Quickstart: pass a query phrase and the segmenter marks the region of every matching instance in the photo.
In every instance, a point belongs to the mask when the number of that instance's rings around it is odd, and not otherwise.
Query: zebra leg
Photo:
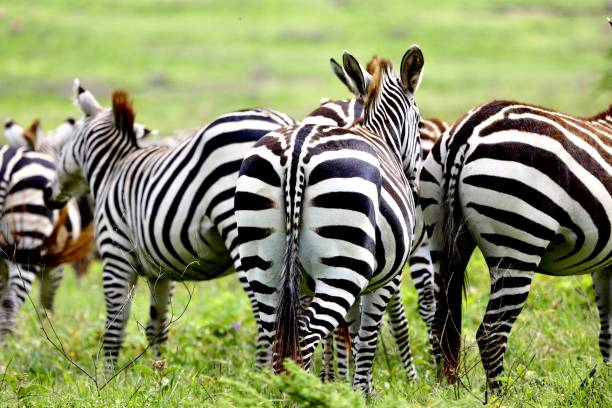
[[[592,277],[600,319],[601,327],[599,338],[599,344],[601,353],[606,363],[612,363],[611,355],[612,341],[612,269],[604,269],[604,270],[593,273]]]
[[[498,392],[500,384],[497,378],[503,373],[503,358],[511,328],[523,308],[528,296],[534,272],[530,272],[508,269],[503,270],[496,268],[491,268],[491,296],[482,322],[476,334],[478,344],[489,387],[494,392]]]
[[[311,365],[314,352],[320,341],[330,335],[340,324],[341,319],[346,315],[348,311],[345,307],[345,302],[339,304],[329,299],[334,297],[328,294],[333,293],[330,287],[329,280],[327,284],[322,280],[315,281],[315,290],[313,298],[307,309],[303,313],[300,319],[300,344],[303,363],[305,370],[309,370]]]
[[[107,321],[105,326],[103,346],[106,360],[106,369],[107,373],[112,372],[117,362],[119,351],[122,345],[125,334],[125,327],[129,316],[134,292],[134,288],[137,280],[137,274],[132,268],[129,262],[119,264],[115,258],[111,261],[103,258],[104,262],[103,277],[103,283],[105,300],[107,311]]]
[[[430,352],[432,356],[442,354],[436,350],[437,344],[434,340],[432,329],[432,325],[435,314],[435,294],[433,273],[433,265],[429,246],[429,242],[426,236],[422,236],[420,245],[410,256],[409,261],[412,280],[417,292],[418,300],[418,310],[421,317],[426,324],[431,348]]]
[[[8,278],[5,289],[1,295],[0,300],[0,341],[8,334],[12,333],[16,321],[17,313],[27,297],[38,269],[36,266],[23,266],[11,262],[7,262],[8,274]]]
[[[326,382],[333,381],[335,377],[334,362],[334,339],[337,338],[336,333],[334,334],[329,334],[322,343],[322,350],[323,362],[322,369],[320,375],[321,381]]]
[[[399,289],[391,297],[387,310],[389,315],[391,326],[391,331],[399,350],[405,372],[409,380],[416,380],[418,376],[414,364],[409,345],[409,326]]]
[[[256,352],[256,366],[261,367],[271,364],[272,358],[271,349],[269,345],[271,342],[271,337],[264,331],[260,317],[259,306],[257,299],[253,290],[252,289],[247,277],[246,272],[238,265],[236,274],[243,289],[246,293],[249,299],[257,328],[258,334],[257,333]],[[236,259],[233,263],[237,264]]]
[[[55,295],[63,277],[63,267],[50,268],[52,269],[43,268],[40,273],[41,288],[40,293],[40,301],[42,306],[49,312],[53,312]]]
[[[149,279],[148,284],[150,292],[150,314],[149,321],[146,328],[146,333],[149,344],[152,348],[152,352],[155,357],[161,357],[160,346],[168,340],[168,310],[171,303],[172,294],[175,286],[175,282],[167,279],[159,279]]]
[[[398,288],[397,280],[394,278],[395,285],[389,284],[374,291],[361,296],[361,319],[359,331],[357,338],[355,362],[355,373],[353,379],[353,388],[361,390],[366,395],[370,395],[373,393],[372,374],[372,370],[378,338],[380,328],[384,314],[391,296]]]
[[[350,379],[349,373],[350,359],[352,352],[352,338],[350,327],[347,322],[343,322],[340,327],[337,328],[335,332],[335,340],[338,371],[338,377],[348,382]],[[351,311],[349,308],[349,313],[346,319],[351,315]],[[356,334],[358,332],[358,328],[355,331]]]

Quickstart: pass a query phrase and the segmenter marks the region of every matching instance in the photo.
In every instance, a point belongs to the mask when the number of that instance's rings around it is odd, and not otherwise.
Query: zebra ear
[[[346,74],[355,87],[354,94],[362,98],[366,96],[368,88],[371,82],[371,76],[347,50],[343,54],[343,64]]]
[[[135,115],[131,101],[126,91],[118,90],[113,92],[112,98],[113,114],[114,116],[115,126],[122,134],[127,136],[129,141],[134,145],[137,146],[137,141],[135,127],[134,123]]]
[[[333,72],[336,76],[348,89],[352,94],[358,95],[359,93],[355,85],[352,81],[348,76],[343,67],[335,61],[332,57],[330,60],[330,65]]]
[[[405,91],[409,93],[414,94],[419,85],[422,78],[424,62],[424,58],[421,50],[417,45],[413,45],[407,50],[402,59],[400,71],[401,81]]]
[[[135,122],[134,127],[135,136],[138,140],[147,138],[149,135],[156,136],[159,132],[155,129],[151,129],[144,126],[143,124],[136,123]]]
[[[86,116],[94,116],[98,113],[103,110],[102,106],[101,106],[92,93],[82,87],[79,80],[75,79],[74,81],[73,90],[75,101],[78,106]]]
[[[27,146],[28,142],[24,135],[24,129],[14,121],[10,119],[7,119],[4,126],[4,135],[8,143],[12,147],[18,147]]]

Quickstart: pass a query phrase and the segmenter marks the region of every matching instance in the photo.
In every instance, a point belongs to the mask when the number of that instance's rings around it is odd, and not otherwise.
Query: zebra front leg
[[[41,290],[40,291],[40,300],[41,304],[45,310],[52,313],[54,310],[54,301],[56,292],[63,278],[63,267],[59,267],[55,268],[43,268],[40,273]]]
[[[134,292],[134,288],[137,280],[137,275],[128,262],[119,264],[115,258],[112,262],[104,258],[103,280],[104,294],[107,311],[107,321],[105,326],[103,343],[107,374],[112,372],[117,362],[119,351],[122,345],[125,334],[125,329],[129,316]]]
[[[594,286],[601,325],[599,339],[599,345],[601,353],[605,362],[612,363],[611,355],[612,341],[612,268],[609,268],[593,273],[592,277]]]
[[[149,278],[148,283],[150,294],[150,312],[149,321],[146,328],[146,334],[154,356],[161,357],[160,347],[168,340],[168,310],[170,306],[173,292],[175,286],[175,282],[167,279],[158,278],[160,279]]]
[[[353,389],[360,390],[367,396],[372,395],[373,391],[372,376],[372,370],[379,333],[380,328],[385,310],[392,295],[398,288],[397,282],[394,284],[389,284],[374,291],[361,296],[361,319],[359,331],[356,341],[355,372],[353,380]]]
[[[415,380],[418,378],[409,346],[409,327],[403,303],[401,299],[400,290],[398,289],[392,296],[389,302],[388,311],[391,327],[391,331],[399,350],[403,366],[409,381]]]
[[[511,269],[501,270],[492,267],[491,274],[491,296],[482,322],[476,333],[477,342],[480,350],[480,354],[487,378],[488,388],[495,393],[499,392],[500,384],[497,378],[503,373],[503,359],[511,328],[523,308],[528,296],[533,276],[533,272],[520,271]]]
[[[16,322],[17,313],[27,297],[38,270],[38,267],[32,266],[22,266],[8,261],[8,279],[5,289],[0,298],[0,340],[12,332]]]

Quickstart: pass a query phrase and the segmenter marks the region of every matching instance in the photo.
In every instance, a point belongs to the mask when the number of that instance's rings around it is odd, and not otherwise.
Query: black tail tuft
[[[290,358],[299,364],[303,364],[303,358],[300,345],[300,318],[302,311],[302,307],[299,300],[299,290],[301,269],[297,257],[297,246],[290,234],[289,235],[283,262],[282,273],[283,284],[282,284],[280,300],[276,311],[274,343],[273,347],[274,365],[275,371],[284,372],[283,359]]]
[[[465,293],[465,269],[473,248],[473,242],[468,232],[462,228],[463,219],[459,202],[456,182],[458,178],[458,173],[453,180],[447,180],[446,194],[441,204],[442,210],[442,246],[440,256],[440,271],[435,277],[438,288],[436,295],[436,310],[432,330],[439,343],[444,361],[444,371],[450,383],[454,383],[457,379],[460,360],[462,313],[462,292]]]

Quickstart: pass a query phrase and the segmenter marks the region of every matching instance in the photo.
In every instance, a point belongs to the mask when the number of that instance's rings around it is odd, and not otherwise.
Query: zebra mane
[[[367,93],[364,98],[364,112],[369,109],[370,104],[375,98],[377,96],[381,86],[382,79],[384,74],[388,69],[392,67],[392,63],[388,60],[375,55],[368,63],[365,69],[371,74],[372,78]]]
[[[134,146],[138,147],[136,135],[134,129],[134,125],[135,113],[133,109],[133,104],[127,92],[122,90],[117,90],[113,92],[112,99],[113,113],[115,122],[115,126],[122,134],[127,136],[129,142]]]

